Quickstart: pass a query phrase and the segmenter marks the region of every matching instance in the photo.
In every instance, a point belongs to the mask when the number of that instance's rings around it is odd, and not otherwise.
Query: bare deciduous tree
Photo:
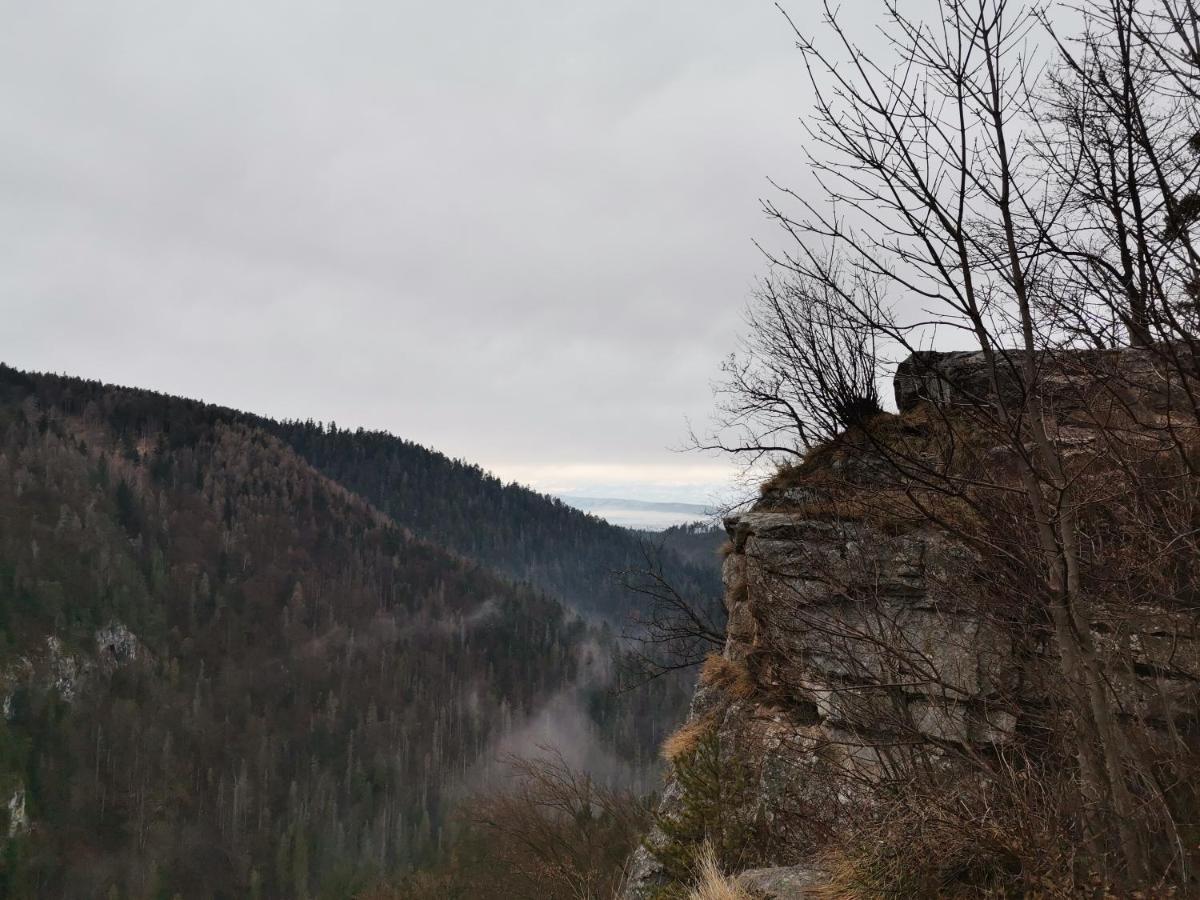
[[[571,770],[559,753],[547,749],[541,758],[510,758],[514,787],[479,798],[466,815],[473,826],[484,831],[492,843],[492,859],[507,866],[507,876],[524,887],[524,895],[572,898],[583,900],[613,896],[623,874],[622,863],[647,825],[648,807],[627,793],[599,786],[588,775]]]
[[[733,354],[723,365],[724,380],[715,387],[721,417],[717,433],[703,440],[693,436],[694,448],[752,455],[752,463],[763,457],[800,457],[814,446],[831,439],[849,427],[863,423],[882,411],[877,382],[879,371],[876,335],[871,329],[861,327],[856,307],[844,297],[845,288],[833,263],[826,278],[817,279],[783,273],[762,283],[746,314],[748,331],[741,354]]]
[[[1003,0],[942,0],[932,21],[915,19],[887,0],[891,63],[861,51],[839,11],[825,4],[826,45],[793,26],[817,102],[809,124],[809,162],[825,196],[788,192],[766,208],[792,241],[771,261],[790,289],[768,288],[750,320],[752,356],[730,376],[724,422],[741,438],[707,445],[759,457],[774,452],[798,457],[848,426],[861,446],[887,461],[911,512],[945,528],[948,500],[991,522],[1018,497],[1025,544],[1015,547],[993,532],[967,530],[962,536],[993,554],[1022,557],[1024,622],[1043,614],[1064,717],[1055,721],[1072,751],[1079,788],[1080,835],[1092,862],[1132,885],[1186,870],[1181,858],[1146,839],[1151,825],[1179,834],[1177,818],[1145,730],[1117,688],[1135,659],[1098,636],[1122,632],[1121,604],[1130,599],[1119,573],[1147,572],[1129,554],[1130,546],[1154,547],[1162,559],[1192,559],[1197,442],[1196,299],[1200,276],[1192,234],[1200,209],[1197,193],[1197,12],[1188,0],[1080,0],[1083,34],[1075,41],[1057,36],[1043,10]],[[937,384],[936,439],[917,448],[871,427],[870,417],[845,415],[844,385],[875,384],[882,344],[912,355],[915,374]],[[980,354],[985,384],[944,370],[919,371],[925,347],[947,340]],[[841,636],[884,645],[903,662],[896,676],[938,682],[918,654],[887,639],[885,632]],[[1187,577],[1171,582],[1157,602],[1186,609],[1195,583]],[[963,466],[963,447],[982,439],[1003,465]],[[1106,351],[1129,344],[1138,349],[1136,373]],[[829,368],[848,346],[869,370]],[[1117,532],[1107,533],[1102,510],[1117,514]]]
[[[710,652],[722,650],[725,643],[725,610],[721,597],[698,597],[681,591],[665,574],[660,555],[654,545],[644,544],[644,566],[621,573],[621,579],[626,589],[642,596],[645,602],[634,613],[624,634],[632,649],[622,676],[622,689],[628,689],[672,672],[691,669],[700,664]]]

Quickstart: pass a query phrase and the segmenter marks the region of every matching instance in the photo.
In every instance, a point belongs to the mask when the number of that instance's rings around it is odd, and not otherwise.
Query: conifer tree
[[[666,840],[659,843],[649,843],[647,847],[673,881],[684,883],[693,879],[698,854],[705,843],[711,844],[718,863],[724,867],[745,867],[747,849],[758,844],[758,824],[747,811],[752,805],[747,802],[752,783],[748,764],[728,751],[723,752],[719,734],[714,729],[700,739],[694,748],[674,759],[674,777],[682,795],[678,808],[657,813],[654,821]]]

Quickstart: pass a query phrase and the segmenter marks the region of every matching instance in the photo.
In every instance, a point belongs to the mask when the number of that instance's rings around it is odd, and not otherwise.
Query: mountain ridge
[[[649,771],[656,765],[654,716],[687,700],[665,686],[638,710],[613,703],[587,673],[595,656],[618,653],[608,587],[581,594],[581,617],[534,580],[500,572],[464,551],[505,552],[521,525],[501,520],[495,535],[471,535],[505,512],[490,499],[509,500],[515,512],[547,509],[531,495],[483,483],[459,520],[442,523],[450,548],[429,536],[443,506],[424,498],[477,470],[417,453],[440,476],[405,491],[400,440],[376,435],[367,454],[362,433],[318,431],[163,394],[0,368],[0,707],[0,810],[0,894],[7,896],[348,896],[371,879],[425,864],[439,854],[463,777],[567,700],[619,772]],[[532,548],[511,568],[566,587],[591,579],[613,555],[585,545],[556,572],[536,567],[558,545]],[[574,522],[565,540],[624,533],[552,505],[551,519],[524,530],[536,536]],[[380,458],[396,463],[383,479],[368,477]],[[378,500],[420,527],[396,519]],[[368,489],[357,491],[330,470]]]
[[[143,388],[115,385],[74,376],[22,372],[0,362],[0,383],[25,383],[46,389],[56,385],[77,403],[86,403],[94,394],[117,391],[128,398],[124,405],[142,408],[126,410],[124,428],[151,428],[170,406],[183,407],[206,422],[239,422],[272,432],[336,482],[355,491],[401,525],[447,549],[556,594],[576,610],[620,624],[632,611],[630,596],[619,582],[620,573],[644,565],[643,537],[634,529],[624,528],[529,487],[500,479],[480,466],[384,431],[359,428],[352,430],[305,420],[282,420]],[[660,563],[681,589],[714,597],[721,591],[714,567],[697,567],[667,549]],[[460,521],[466,514],[493,522],[525,516],[534,535],[511,529],[494,537]],[[601,547],[586,564],[586,578],[568,578],[558,562],[582,544]],[[190,423],[175,423],[184,430],[171,440],[186,440]],[[413,485],[413,472],[421,474],[424,484]],[[439,505],[438,492],[454,500]]]

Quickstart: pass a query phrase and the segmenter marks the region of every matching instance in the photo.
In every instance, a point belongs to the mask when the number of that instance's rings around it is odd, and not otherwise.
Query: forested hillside
[[[586,586],[593,573],[638,550],[632,536],[393,438],[281,425],[191,401],[0,368],[0,790],[8,814],[0,895],[19,897],[343,897],[377,874],[404,870],[436,858],[453,794],[515,734],[567,701],[578,704],[613,756],[639,771],[652,759],[662,707],[680,701],[665,685],[657,701],[616,706],[593,674],[616,649],[610,632],[588,624],[544,591],[503,578],[467,556],[503,559],[503,547],[527,548],[514,568],[543,584]],[[573,594],[591,610],[611,611],[612,587]],[[577,564],[548,565],[553,547],[574,544]],[[610,545],[595,549],[589,541],[607,533]],[[451,553],[424,537],[443,536]],[[421,499],[444,494],[440,507]]]
[[[645,566],[645,538],[519,484],[506,484],[480,467],[384,432],[341,429],[312,422],[283,422],[147,390],[116,388],[77,378],[24,374],[0,365],[0,380],[24,382],[43,404],[81,410],[91,403],[105,405],[113,427],[131,440],[164,432],[173,446],[218,423],[240,423],[274,434],[325,475],[359,495],[418,536],[521,581],[528,581],[579,611],[621,623],[627,616],[635,599],[621,586],[620,572]],[[721,591],[717,569],[705,555],[678,554],[669,540],[659,561],[665,573],[681,591],[712,597]]]
[[[622,588],[616,573],[646,565],[642,537],[517,484],[506,484],[474,465],[456,460],[382,432],[348,431],[306,423],[285,422],[265,425],[322,472],[365,497],[396,520],[422,536],[520,580],[527,580],[560,598],[573,608],[617,621],[629,614],[635,596]],[[665,575],[682,591],[716,597],[721,591],[713,558],[698,562],[686,560],[669,548],[661,557]]]
[[[643,540],[651,546],[657,548],[668,556],[680,559],[706,574],[714,569],[714,563],[727,539],[725,529],[712,521],[697,521],[668,527],[659,532],[642,532]]]

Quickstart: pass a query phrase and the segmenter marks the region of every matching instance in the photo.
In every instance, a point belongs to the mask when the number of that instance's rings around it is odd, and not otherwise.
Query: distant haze
[[[643,530],[658,531],[672,526],[709,519],[718,512],[714,506],[673,502],[651,502],[627,499],[562,496],[562,500],[569,505],[602,518],[614,525]]]

